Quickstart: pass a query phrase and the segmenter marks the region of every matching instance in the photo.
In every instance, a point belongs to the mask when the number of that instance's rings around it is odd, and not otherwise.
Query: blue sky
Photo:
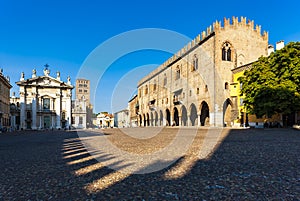
[[[4,74],[10,76],[13,87],[12,92],[18,90],[14,83],[19,80],[21,72],[25,71],[25,77],[30,78],[33,67],[37,69],[38,74],[42,74],[43,67],[47,62],[50,66],[51,75],[55,76],[55,72],[60,70],[62,79],[66,81],[67,75],[71,76],[73,83],[80,69],[90,54],[95,48],[119,34],[137,29],[150,28],[156,28],[175,31],[192,39],[216,20],[221,20],[225,17],[244,16],[252,20],[257,24],[262,25],[262,30],[269,31],[269,43],[274,44],[281,39],[287,42],[300,40],[300,21],[297,1],[207,1],[191,0],[181,1],[177,0],[167,1],[153,0],[149,1],[131,0],[124,1],[78,0],[71,1],[65,0],[53,0],[49,1],[35,0],[20,1],[14,0],[0,0],[0,67],[4,69]],[[136,88],[133,83],[125,82],[129,86],[125,89],[119,89],[122,91],[127,90],[127,94],[112,101],[113,93],[118,87],[125,75],[129,75],[138,80],[150,71],[170,57],[171,53],[158,50],[145,50],[130,53],[117,59],[108,67],[98,83],[92,83],[95,92],[92,96],[95,112],[105,111],[112,112],[126,108],[129,94],[133,94]],[[115,107],[111,108],[112,102],[117,102]],[[136,69],[140,69],[139,73],[132,72]]]

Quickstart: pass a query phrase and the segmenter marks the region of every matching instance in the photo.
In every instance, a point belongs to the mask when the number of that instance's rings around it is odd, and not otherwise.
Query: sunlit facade
[[[69,76],[67,82],[61,81],[60,74],[58,71],[56,74],[56,78],[50,76],[50,70],[46,67],[44,70],[44,75],[40,76],[37,76],[35,68],[32,72],[31,77],[26,79],[23,72],[19,81],[15,83],[19,86],[20,98],[20,129],[34,129],[32,130],[41,129],[58,129],[69,128],[71,124],[71,105],[72,91],[73,87]]]

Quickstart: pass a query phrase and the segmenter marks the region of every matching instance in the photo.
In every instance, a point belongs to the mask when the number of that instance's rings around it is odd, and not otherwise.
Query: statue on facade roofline
[[[69,75],[67,78],[67,83],[70,84],[71,84],[71,79]]]
[[[36,76],[36,69],[33,69],[32,72],[32,78],[35,78]]]
[[[45,76],[49,76],[50,72],[49,68],[48,70],[49,65],[47,64],[43,65],[45,66],[44,73]]]
[[[21,74],[21,78],[20,79],[21,81],[25,79],[25,73],[23,71]]]

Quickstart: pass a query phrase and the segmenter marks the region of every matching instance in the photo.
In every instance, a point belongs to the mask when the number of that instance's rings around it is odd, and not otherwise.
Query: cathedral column
[[[36,94],[37,93],[33,92],[32,93],[32,129],[35,130],[37,129],[37,107]],[[36,89],[34,88],[32,88],[33,91]]]
[[[27,114],[25,114],[26,110],[26,95],[25,90],[23,86],[20,86],[20,129],[26,129],[25,115]]]
[[[51,116],[51,128],[55,128],[55,116]]]
[[[202,115],[199,114],[197,119],[198,123],[198,127],[202,126],[201,125],[200,116]]]
[[[36,117],[37,119],[36,113],[37,115],[36,104],[36,99],[34,96],[32,99],[32,129],[35,130],[37,129],[36,123],[37,125]]]
[[[40,122],[39,127],[39,129],[42,129],[42,116],[40,114],[39,118]]]
[[[56,129],[61,129],[61,95],[62,94],[58,93],[55,101],[55,105],[56,119]]]
[[[71,124],[71,101],[72,93],[71,89],[69,89],[67,94],[66,109],[66,116],[67,122],[66,127],[70,126]],[[85,121],[86,123],[86,120]]]

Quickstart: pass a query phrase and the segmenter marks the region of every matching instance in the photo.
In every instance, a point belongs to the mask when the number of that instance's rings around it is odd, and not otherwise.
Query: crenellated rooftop
[[[239,17],[232,17],[232,21],[228,18],[224,18],[223,21],[223,27],[221,21],[216,21],[199,34],[190,42],[162,64],[156,69],[143,78],[138,82],[138,86],[142,85],[144,82],[153,77],[164,70],[170,66],[182,57],[191,51],[210,37],[217,32],[231,28],[244,27],[255,32],[260,36],[261,36],[263,40],[268,40],[268,32],[264,31],[261,35],[261,26],[259,25],[255,25],[253,20],[246,20],[246,17],[241,17],[239,22]]]

